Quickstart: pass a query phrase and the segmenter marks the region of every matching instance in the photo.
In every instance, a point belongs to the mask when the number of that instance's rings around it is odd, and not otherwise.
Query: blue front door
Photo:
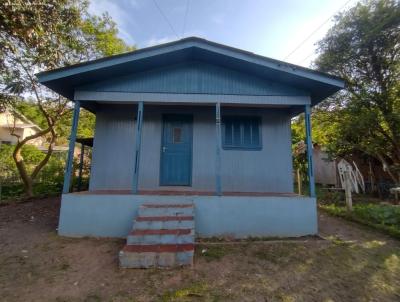
[[[186,115],[163,115],[163,129],[161,151],[160,185],[191,186],[192,162],[192,116]]]

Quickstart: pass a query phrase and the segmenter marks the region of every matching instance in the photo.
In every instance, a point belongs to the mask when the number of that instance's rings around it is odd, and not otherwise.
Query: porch
[[[257,105],[251,104],[236,106],[229,104],[206,104],[186,103],[179,105],[168,103],[161,104],[127,102],[123,104],[112,104],[105,102],[75,101],[76,116],[78,121],[80,104],[96,113],[96,124],[89,191],[95,194],[107,192],[127,194],[210,195],[240,195],[261,196],[276,195],[293,196],[293,184],[290,123],[292,111],[307,111],[306,125],[309,125],[309,105]],[[71,192],[71,179],[73,175],[67,168],[65,177],[64,194]],[[312,170],[311,156],[309,156],[309,181],[311,196],[314,196],[314,184]],[[74,120],[70,144],[74,146],[73,141],[78,122]],[[186,151],[181,148],[185,143],[188,147]],[[232,134],[231,138],[227,139],[227,133]],[[310,140],[310,126],[307,135]],[[69,160],[67,167],[72,164]]]
[[[155,105],[142,102],[136,104],[131,102],[117,105],[98,102],[96,106],[96,127],[93,150],[92,173],[88,192],[70,192],[71,172],[66,171],[58,234],[66,236],[79,236],[125,237],[132,228],[133,218],[137,217],[139,208],[143,203],[166,204],[194,204],[196,237],[226,236],[233,238],[256,237],[293,237],[317,234],[316,200],[314,196],[306,197],[293,194],[293,185],[290,128],[291,109],[305,110],[309,120],[309,105],[291,107],[247,104],[238,107],[231,104],[204,104],[200,106],[192,103]],[[259,118],[258,130],[249,130],[258,132],[260,148],[224,148],[224,138],[226,134],[225,117]],[[186,157],[179,157],[169,166],[162,165],[166,146],[172,149],[174,143],[181,144],[187,135],[188,128],[192,133],[189,139],[191,153]],[[189,168],[173,175],[180,176],[168,184],[162,173],[163,169],[182,169]],[[75,111],[71,139],[72,144],[77,127],[81,101],[75,101]],[[178,122],[171,126],[164,124],[170,122],[171,115],[192,121],[187,128]],[[310,165],[310,192],[314,195],[314,184]],[[83,106],[94,105],[89,101],[82,101]],[[178,138],[174,137],[176,129],[180,129]],[[246,130],[241,125],[240,136]],[[166,136],[170,141],[170,145],[166,145]]]

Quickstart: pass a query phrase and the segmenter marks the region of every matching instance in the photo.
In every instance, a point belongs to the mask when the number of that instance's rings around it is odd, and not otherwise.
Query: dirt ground
[[[123,244],[124,240],[84,238],[79,239],[63,238],[56,235],[59,205],[59,198],[49,198],[21,204],[0,207],[0,301],[282,301],[286,302],[297,301],[400,301],[400,242],[365,227],[320,213],[320,233],[326,240],[309,239],[304,241],[270,242],[246,242],[241,244],[219,245],[204,243],[196,247],[195,263],[194,268],[133,270],[119,269],[117,255]]]

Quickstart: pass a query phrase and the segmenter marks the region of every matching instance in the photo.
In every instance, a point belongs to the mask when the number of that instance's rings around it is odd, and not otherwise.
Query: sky
[[[141,48],[176,40],[184,37],[195,36],[230,46],[253,52],[257,54],[303,66],[309,67],[315,56],[316,44],[326,33],[333,24],[333,16],[342,11],[355,5],[358,0],[113,0],[91,0],[89,12],[99,15],[107,11],[117,24],[119,31],[119,36],[129,44]]]

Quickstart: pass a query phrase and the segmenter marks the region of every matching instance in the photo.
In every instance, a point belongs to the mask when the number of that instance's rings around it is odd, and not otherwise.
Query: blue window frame
[[[222,119],[222,145],[223,149],[252,150],[262,150],[261,131],[261,118],[253,116],[224,116]]]

